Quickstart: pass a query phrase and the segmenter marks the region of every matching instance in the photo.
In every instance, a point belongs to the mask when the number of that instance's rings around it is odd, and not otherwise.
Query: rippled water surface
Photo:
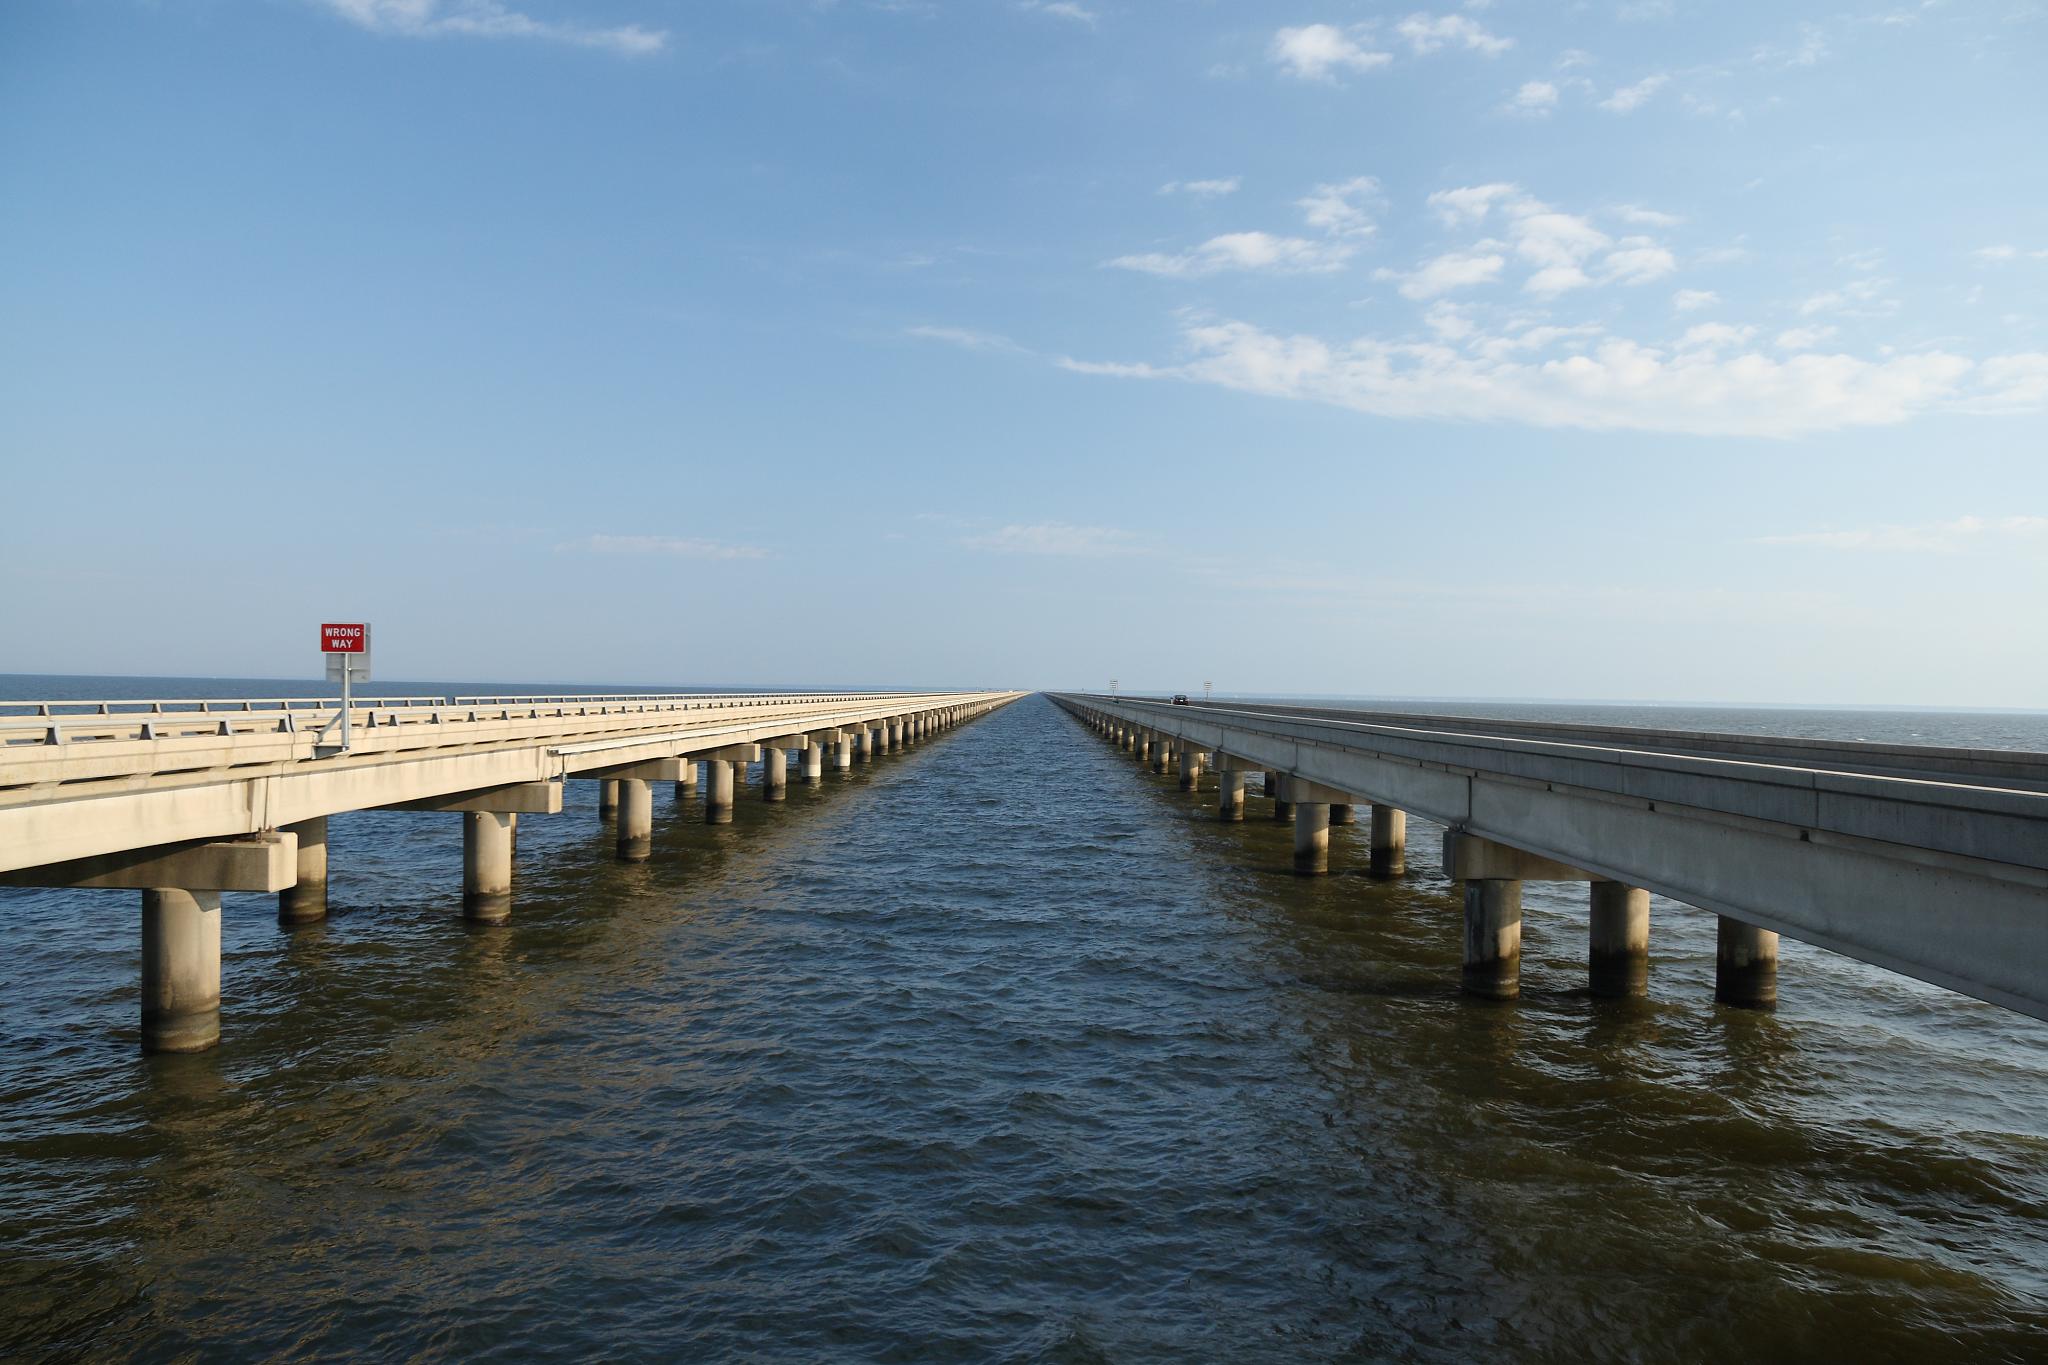
[[[138,904],[134,893],[0,892],[0,1356],[830,1359],[1054,1361],[1608,1359],[2021,1360],[2048,1357],[2048,1026],[1786,941],[1777,1015],[1712,1005],[1712,917],[1658,900],[1650,999],[1599,1003],[1583,995],[1583,892],[1529,887],[1521,1001],[1492,1007],[1458,995],[1458,904],[1435,863],[1437,830],[1412,821],[1409,876],[1389,884],[1365,877],[1364,826],[1334,831],[1332,877],[1299,880],[1265,801],[1233,827],[1037,698],[714,827],[659,792],[653,862],[620,866],[582,782],[563,816],[522,821],[514,924],[488,931],[459,921],[460,837],[455,817],[364,813],[331,822],[334,915],[323,926],[280,931],[269,897],[226,898],[223,1046],[199,1057],[139,1057],[135,1045]],[[1803,714],[1835,737],[1910,738],[1900,727],[1953,719]],[[2015,747],[2048,748],[2043,718],[1989,717]]]

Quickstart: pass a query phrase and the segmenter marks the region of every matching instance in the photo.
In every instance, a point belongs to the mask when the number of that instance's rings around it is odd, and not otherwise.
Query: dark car
[[[1190,698],[1185,694],[1176,694],[1170,698],[1170,704],[1175,705],[1191,705]]]

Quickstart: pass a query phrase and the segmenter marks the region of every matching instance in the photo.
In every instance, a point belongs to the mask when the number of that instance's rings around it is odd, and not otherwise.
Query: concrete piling
[[[151,1053],[187,1053],[208,1050],[219,1043],[220,971],[220,893],[156,887],[142,892],[140,1021],[142,1050]]]

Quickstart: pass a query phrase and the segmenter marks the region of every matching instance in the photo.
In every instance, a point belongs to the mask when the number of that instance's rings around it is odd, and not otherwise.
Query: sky
[[[1268,693],[2048,707],[2048,7],[2035,0],[1543,0],[1416,7],[1322,0],[8,0],[0,32],[0,671],[317,678],[320,620],[370,620],[382,677],[708,685],[1072,687]]]

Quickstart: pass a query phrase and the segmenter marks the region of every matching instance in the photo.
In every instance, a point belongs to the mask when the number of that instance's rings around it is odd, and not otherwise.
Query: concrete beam
[[[807,733],[791,733],[758,740],[759,747],[786,750],[805,748],[811,743],[811,736]]]
[[[606,779],[677,782],[683,780],[684,770],[694,761],[672,757],[621,765],[599,770],[595,773],[586,773],[581,776],[593,776],[601,774]]]
[[[1446,830],[1443,843],[1443,865],[1446,875],[1453,880],[1574,881],[1590,882],[1603,880],[1592,873],[1456,829]]]
[[[702,760],[712,760],[730,763],[749,764],[760,761],[762,754],[762,746],[755,744],[739,744],[697,753],[692,757]]]
[[[294,884],[297,874],[297,838],[289,833],[275,832],[242,839],[162,845],[0,873],[0,886],[53,887],[146,890],[168,888],[205,892],[235,891],[278,892]]]
[[[375,809],[399,811],[446,813],[559,814],[563,807],[563,790],[561,782],[534,782],[508,785],[477,792],[461,793],[397,803]]]

